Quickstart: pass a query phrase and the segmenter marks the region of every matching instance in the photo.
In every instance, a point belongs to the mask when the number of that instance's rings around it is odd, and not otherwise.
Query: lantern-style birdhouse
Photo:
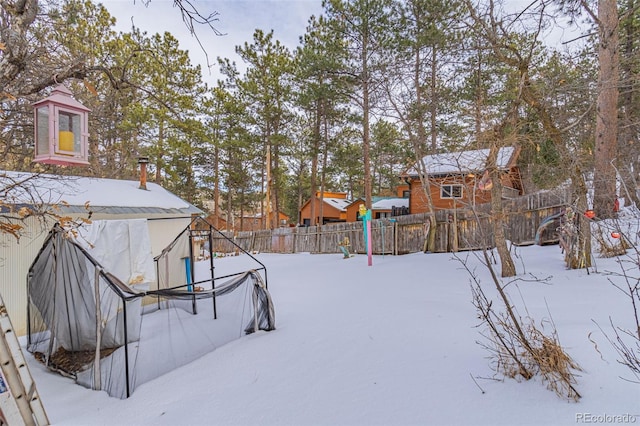
[[[89,109],[79,102],[72,98],[70,89],[61,84],[54,88],[52,95],[33,104],[35,117],[35,162],[58,165],[88,165],[88,115]]]

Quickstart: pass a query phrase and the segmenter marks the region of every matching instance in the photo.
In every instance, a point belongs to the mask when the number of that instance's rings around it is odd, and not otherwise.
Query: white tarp
[[[120,279],[123,283],[132,286],[139,284],[148,284],[155,281],[155,270],[148,228],[146,219],[134,219],[130,220],[97,220],[89,224],[80,227],[76,241],[88,251],[90,255],[100,263],[104,269]]]
[[[155,279],[155,270],[146,218],[133,220],[98,220],[79,228],[75,240],[81,246],[100,264],[104,271],[110,273],[134,290],[146,290]],[[91,298],[83,297],[73,301],[76,306],[73,314],[75,326],[65,345],[68,349],[83,350],[96,345],[96,338],[95,322],[83,317],[99,314],[102,330],[99,338],[101,347],[105,348],[121,346],[124,342],[124,333],[123,302],[117,295],[113,289],[109,288],[103,280],[99,281],[98,303],[96,303],[94,274],[84,277],[81,273],[76,284],[84,295],[93,294]],[[129,342],[138,340],[141,320],[141,298],[127,303],[127,329]],[[94,270],[87,258],[85,262],[87,270]],[[64,333],[57,332],[57,337],[65,342]]]

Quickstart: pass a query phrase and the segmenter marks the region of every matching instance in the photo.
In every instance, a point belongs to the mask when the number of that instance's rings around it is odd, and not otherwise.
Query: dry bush
[[[575,387],[577,382],[575,372],[582,371],[578,364],[573,361],[560,344],[555,326],[550,322],[553,327],[549,336],[539,329],[531,318],[523,319],[516,315],[513,304],[504,290],[504,285],[493,272],[492,275],[502,303],[496,304],[504,309],[498,311],[492,301],[488,299],[474,273],[467,268],[472,277],[473,283],[472,287],[473,303],[478,312],[478,317],[487,329],[481,333],[485,338],[485,342],[477,342],[491,353],[492,366],[496,372],[510,378],[528,380],[539,374],[544,383],[560,397],[575,401],[579,400],[581,396]],[[492,271],[492,266],[487,262],[486,266]]]
[[[531,358],[533,366],[537,366],[538,372],[551,390],[555,391],[559,395],[577,401],[580,397],[575,388],[576,383],[574,371],[583,371],[578,364],[566,353],[560,344],[555,329],[552,332],[551,336],[547,336],[531,324],[527,329],[531,346],[529,351],[525,352],[525,358]]]

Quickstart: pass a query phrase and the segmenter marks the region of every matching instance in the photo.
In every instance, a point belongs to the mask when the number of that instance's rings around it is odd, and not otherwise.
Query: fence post
[[[397,228],[398,224],[396,219],[391,219],[392,227],[392,254],[395,256],[399,255],[398,254],[398,235]]]
[[[383,219],[380,219],[381,236],[382,246],[382,258],[384,258],[385,252],[385,248],[386,244],[384,229],[385,226],[384,221]]]
[[[316,253],[321,253],[321,229],[321,225],[318,223],[316,226]]]
[[[454,205],[453,212],[453,244],[452,248],[454,253],[456,253],[459,251],[458,238],[458,229],[457,210],[455,198],[454,197],[453,207]]]
[[[297,249],[296,246],[298,238],[298,227],[292,229],[293,235],[292,240],[292,253],[297,253]]]

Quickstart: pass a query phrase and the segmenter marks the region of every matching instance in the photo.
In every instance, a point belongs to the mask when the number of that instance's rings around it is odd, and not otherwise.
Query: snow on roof
[[[323,198],[323,201],[328,204],[331,205],[341,211],[345,211],[347,206],[352,202],[352,200],[337,198]]]
[[[393,207],[409,207],[409,198],[388,198],[386,199],[382,199],[372,204],[372,210],[387,210]]]
[[[485,169],[487,160],[489,153],[489,149],[474,150],[428,155],[423,158],[423,162],[429,175],[437,175],[453,173],[464,173],[481,171]],[[497,160],[497,165],[499,169],[503,169],[507,168],[516,150],[516,147],[503,147],[499,149]],[[409,176],[414,176],[418,175],[418,170],[415,165],[405,172]]]
[[[193,206],[155,183],[146,183],[147,190],[139,189],[139,181],[122,180],[72,176],[64,176],[8,171],[0,171],[0,192],[4,202],[10,204],[67,204],[71,206],[83,206],[87,203],[92,207],[121,207],[144,208],[177,209],[189,209]]]

